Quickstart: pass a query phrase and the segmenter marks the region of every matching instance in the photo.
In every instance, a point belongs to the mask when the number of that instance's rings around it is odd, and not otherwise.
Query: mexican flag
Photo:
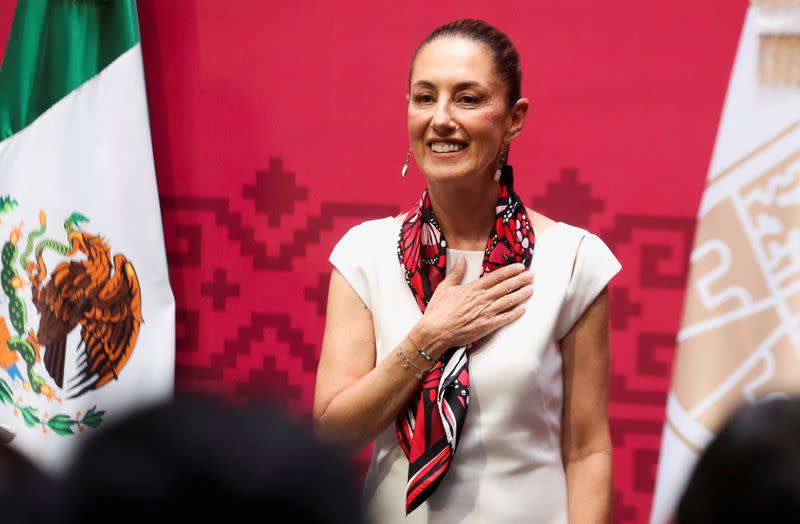
[[[800,67],[800,0],[759,0],[749,7],[742,31],[699,214],[672,385],[668,398],[651,523],[669,523],[698,457],[734,409],[742,405],[800,393]]]
[[[12,426],[16,435],[11,445],[49,472],[62,468],[76,442],[132,408],[171,396],[174,382],[174,302],[169,283],[153,160],[135,0],[19,0],[0,73],[0,311],[0,424]]]

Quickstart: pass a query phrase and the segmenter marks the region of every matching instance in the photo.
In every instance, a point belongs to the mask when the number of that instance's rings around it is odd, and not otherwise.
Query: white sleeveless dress
[[[469,355],[470,395],[466,419],[450,469],[433,495],[410,515],[404,515],[408,462],[398,442],[393,423],[376,438],[364,489],[365,502],[370,520],[377,524],[408,523],[446,524],[451,523],[567,523],[567,498],[565,474],[561,456],[562,362],[559,342],[622,266],[600,238],[582,229],[559,222],[538,234],[531,269],[534,274],[534,292],[522,317],[489,336]],[[370,310],[374,321],[377,363],[388,356],[421,317],[421,312],[406,283],[396,254],[400,225],[391,217],[363,222],[349,230],[337,244],[329,258]],[[468,269],[464,282],[475,280],[480,276],[483,253],[448,250],[447,272],[460,254],[467,258]]]

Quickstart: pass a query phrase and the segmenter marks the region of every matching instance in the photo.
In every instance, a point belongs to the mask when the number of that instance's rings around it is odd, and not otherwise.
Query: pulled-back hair
[[[439,38],[463,38],[484,44],[492,51],[496,72],[505,83],[507,88],[506,101],[509,108],[513,106],[521,96],[521,71],[519,55],[515,47],[506,34],[483,20],[473,19],[461,19],[441,26],[434,30],[417,48],[412,58],[409,74],[409,85],[414,63],[419,52],[425,45]]]

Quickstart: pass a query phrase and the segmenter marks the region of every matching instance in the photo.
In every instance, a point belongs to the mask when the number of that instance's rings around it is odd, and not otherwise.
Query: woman
[[[520,58],[505,34],[479,20],[461,20],[438,28],[418,47],[411,64],[408,101],[408,126],[412,153],[428,184],[419,204],[402,216],[364,222],[350,230],[334,248],[325,335],[317,378],[314,413],[320,436],[355,450],[375,441],[365,492],[369,515],[378,522],[607,522],[612,498],[611,446],[607,417],[609,361],[607,282],[620,270],[620,265],[601,240],[581,229],[557,222],[525,207],[513,191],[511,168],[504,165],[509,145],[521,132],[530,102],[520,96]]]

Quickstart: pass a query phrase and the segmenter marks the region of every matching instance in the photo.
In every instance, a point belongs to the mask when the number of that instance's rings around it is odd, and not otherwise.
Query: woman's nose
[[[443,132],[446,134],[448,130],[454,129],[455,127],[452,117],[451,108],[449,102],[450,101],[442,100],[436,105],[434,114],[432,118],[431,124],[436,132],[440,134]]]

